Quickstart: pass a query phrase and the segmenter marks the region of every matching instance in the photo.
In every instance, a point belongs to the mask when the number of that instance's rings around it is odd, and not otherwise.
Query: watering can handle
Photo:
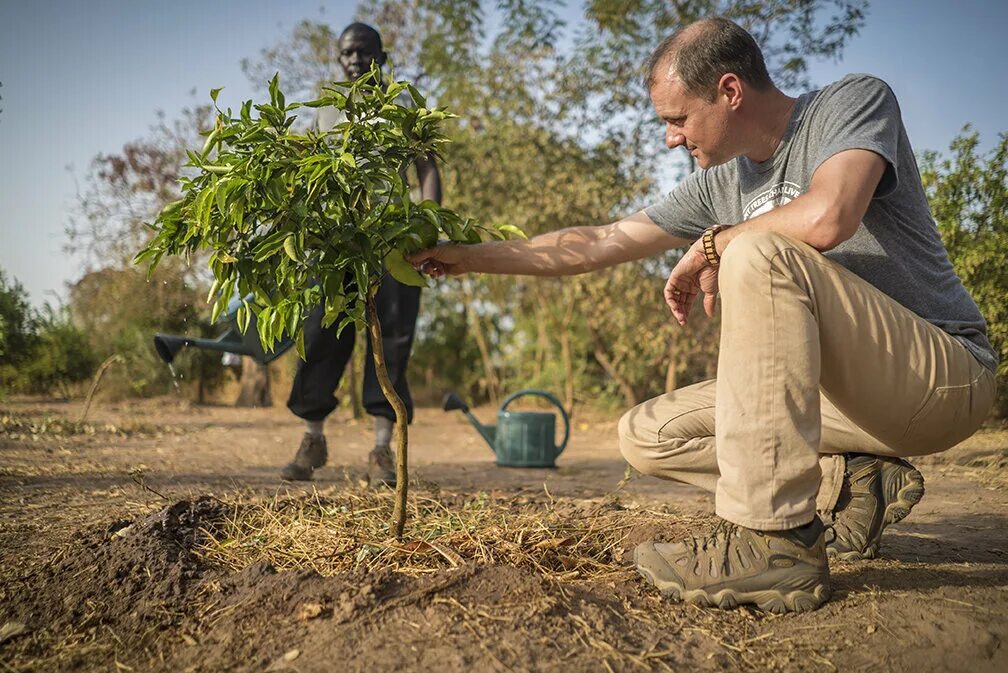
[[[556,454],[559,455],[564,450],[568,442],[570,434],[570,422],[567,414],[559,400],[551,394],[545,391],[539,390],[522,390],[512,394],[505,399],[500,407],[500,411],[505,411],[507,407],[511,402],[519,397],[529,395],[534,395],[542,397],[554,404],[560,411],[564,424],[564,436]]]

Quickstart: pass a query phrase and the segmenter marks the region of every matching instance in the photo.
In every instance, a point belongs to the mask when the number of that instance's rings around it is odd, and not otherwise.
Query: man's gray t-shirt
[[[835,154],[852,148],[874,151],[886,161],[885,172],[854,236],[823,254],[842,265],[924,319],[962,341],[982,364],[994,371],[999,359],[986,337],[986,323],[952,267],[932,217],[894,93],[882,80],[860,73],[799,97],[782,141],[772,157],[761,164],[742,157],[728,163],[692,173],[663,200],[645,209],[647,216],[673,236],[696,240],[709,225],[740,223],[786,203],[807,191],[816,168]]]

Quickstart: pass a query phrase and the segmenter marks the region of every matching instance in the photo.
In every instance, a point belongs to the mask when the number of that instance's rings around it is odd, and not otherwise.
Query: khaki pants
[[[961,343],[807,245],[773,233],[744,232],[726,247],[719,272],[722,324],[718,377],[650,400],[626,412],[619,424],[620,448],[629,463],[643,473],[693,484],[714,492],[717,515],[739,525],[760,530],[783,530],[808,523],[817,511],[832,511],[843,481],[845,451],[890,456],[916,456],[945,450],[974,433],[989,412],[995,395],[994,377]]]

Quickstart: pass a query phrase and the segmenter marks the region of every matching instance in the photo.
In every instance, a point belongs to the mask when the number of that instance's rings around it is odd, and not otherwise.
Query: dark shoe
[[[818,517],[804,526],[786,531],[758,531],[722,521],[710,535],[671,544],[648,542],[635,548],[634,559],[638,572],[667,597],[699,605],[732,608],[741,604],[754,604],[763,610],[776,613],[799,612],[816,609],[828,599],[830,594],[829,571],[824,545],[824,526]]]
[[[326,465],[327,457],[327,444],[324,436],[305,433],[294,460],[284,467],[280,473],[282,479],[291,481],[300,480],[311,480],[314,469]]]
[[[875,558],[879,549],[881,536],[885,527],[906,517],[914,505],[921,500],[924,493],[924,479],[920,472],[904,460],[864,454],[850,454],[847,458],[844,481],[834,513],[834,520],[827,535],[827,553],[830,558],[847,561]]]
[[[368,475],[369,484],[373,486],[381,484],[391,487],[396,486],[396,473],[391,451],[389,446],[375,446],[369,454]]]

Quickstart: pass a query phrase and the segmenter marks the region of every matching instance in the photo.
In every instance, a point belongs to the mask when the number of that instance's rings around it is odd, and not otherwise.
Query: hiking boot
[[[827,534],[826,550],[829,557],[846,561],[875,558],[879,549],[881,536],[885,527],[906,517],[914,505],[921,500],[924,493],[924,480],[920,472],[904,460],[864,454],[850,454],[847,458],[844,479],[837,505],[834,510],[834,520]]]
[[[369,485],[376,486],[381,483],[392,488],[396,485],[396,473],[391,451],[389,446],[375,446],[369,454],[368,475]]]
[[[816,516],[808,525],[785,531],[762,531],[745,528],[722,520],[710,535],[669,544],[647,542],[635,548],[634,559],[637,571],[667,597],[699,605],[732,608],[742,604],[754,604],[763,610],[776,613],[801,612],[818,608],[830,597],[828,564],[824,546],[824,525]]]
[[[327,444],[324,436],[305,432],[294,460],[287,465],[279,472],[282,479],[291,481],[300,480],[311,480],[314,469],[326,465],[327,457]]]

